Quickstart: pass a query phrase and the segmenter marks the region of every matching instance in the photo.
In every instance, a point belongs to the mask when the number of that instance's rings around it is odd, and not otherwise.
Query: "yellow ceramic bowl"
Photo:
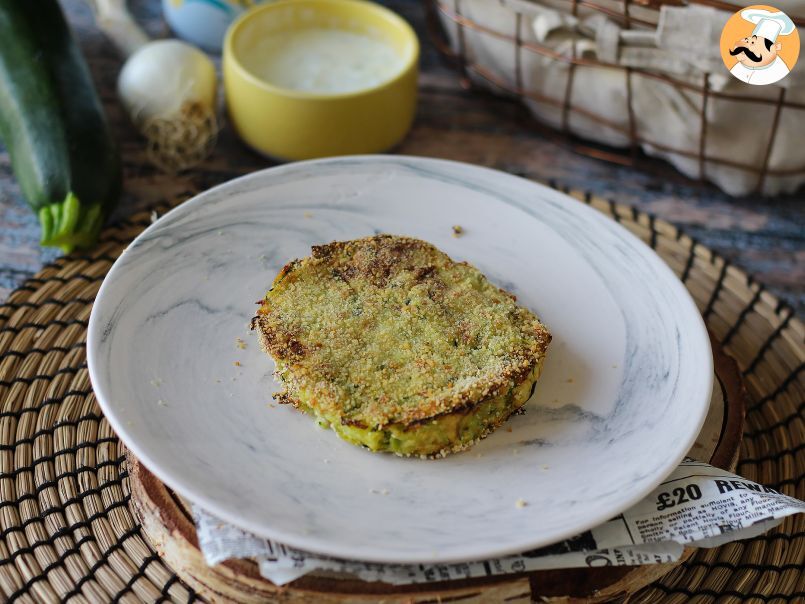
[[[241,16],[229,29],[224,42],[223,71],[226,99],[230,119],[239,135],[246,143],[261,153],[280,159],[297,160],[336,155],[382,152],[400,142],[411,126],[415,112],[419,47],[416,34],[406,22],[394,13],[376,4],[362,0],[280,0],[258,6]],[[377,85],[346,93],[317,93],[280,87],[259,77],[254,66],[260,60],[261,42],[268,36],[300,31],[312,28],[337,29],[368,36],[388,44],[400,58],[398,68]]]

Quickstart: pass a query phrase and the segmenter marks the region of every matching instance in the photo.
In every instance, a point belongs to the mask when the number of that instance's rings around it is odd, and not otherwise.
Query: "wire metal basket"
[[[793,166],[771,167],[770,160],[780,126],[780,116],[784,109],[802,113],[797,119],[805,120],[805,103],[786,98],[786,88],[774,86],[773,93],[761,97],[755,94],[716,90],[711,85],[712,73],[703,73],[699,84],[658,70],[625,66],[605,60],[577,55],[574,45],[567,54],[543,44],[524,39],[522,32],[526,16],[510,4],[505,7],[513,12],[512,29],[505,31],[468,16],[462,9],[463,0],[423,0],[427,11],[429,34],[437,49],[458,68],[463,86],[468,88],[480,86],[525,101],[553,107],[562,112],[560,124],[550,129],[558,139],[582,154],[628,166],[650,169],[652,161],[640,150],[646,146],[668,154],[674,154],[698,163],[698,181],[708,180],[708,166],[726,166],[754,176],[755,180],[750,192],[765,194],[764,185],[769,177],[805,177],[805,148]],[[662,140],[651,140],[640,133],[636,125],[633,89],[640,78],[647,78],[676,89],[695,99],[698,139],[692,148],[673,147]],[[715,99],[744,103],[747,111],[764,106],[768,119],[767,138],[760,163],[719,156],[708,149],[708,130],[712,127],[707,108]],[[611,68],[622,71],[625,77],[625,100],[628,119],[626,126],[578,104],[573,97],[573,81],[579,66]],[[733,13],[739,7],[717,0],[622,0],[616,9],[595,0],[557,0],[567,4],[568,13],[575,16],[581,10],[597,12],[616,22],[624,29],[656,27],[661,6],[703,5]],[[554,96],[524,86],[523,64],[528,52],[551,61],[565,63],[568,70],[566,85]],[[467,39],[470,34],[511,44],[513,73],[502,73],[499,65],[489,65],[470,58],[467,49]],[[622,148],[587,144],[569,129],[569,122],[575,114],[623,135],[629,144]],[[805,19],[794,18],[796,26],[805,26]],[[452,31],[449,36],[445,24],[450,25]]]

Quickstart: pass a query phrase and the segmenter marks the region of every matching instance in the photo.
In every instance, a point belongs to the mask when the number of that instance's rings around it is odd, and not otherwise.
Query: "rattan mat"
[[[132,514],[123,448],[97,407],[87,371],[85,341],[91,306],[104,276],[127,244],[151,222],[150,213],[140,213],[105,230],[99,246],[90,253],[74,254],[51,263],[17,289],[0,308],[0,599],[23,602],[116,602],[191,601],[200,599],[151,548]],[[805,328],[792,309],[764,290],[763,286],[671,225],[629,207],[591,196],[570,193],[615,219],[652,246],[684,281],[712,330],[741,367],[750,398],[738,474],[805,500],[805,384],[802,371],[805,358]],[[720,601],[805,602],[805,515],[799,514],[765,536],[701,551],[661,580],[631,596],[630,602]]]

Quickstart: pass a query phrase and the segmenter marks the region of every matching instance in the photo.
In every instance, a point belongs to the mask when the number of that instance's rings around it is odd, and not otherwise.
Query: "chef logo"
[[[754,5],[735,13],[727,22],[722,32],[720,45],[722,59],[732,75],[743,82],[754,85],[767,85],[777,82],[786,76],[794,66],[798,58],[800,44],[798,32],[792,20],[783,12],[770,6]]]

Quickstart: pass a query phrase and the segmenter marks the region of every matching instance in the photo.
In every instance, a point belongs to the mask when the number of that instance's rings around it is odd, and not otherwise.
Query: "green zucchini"
[[[120,158],[86,64],[56,0],[0,0],[0,138],[8,149],[13,170],[25,197],[38,216],[42,229],[41,245],[60,247],[66,254],[76,247],[88,247],[94,244],[103,222],[117,203],[121,186]]]

